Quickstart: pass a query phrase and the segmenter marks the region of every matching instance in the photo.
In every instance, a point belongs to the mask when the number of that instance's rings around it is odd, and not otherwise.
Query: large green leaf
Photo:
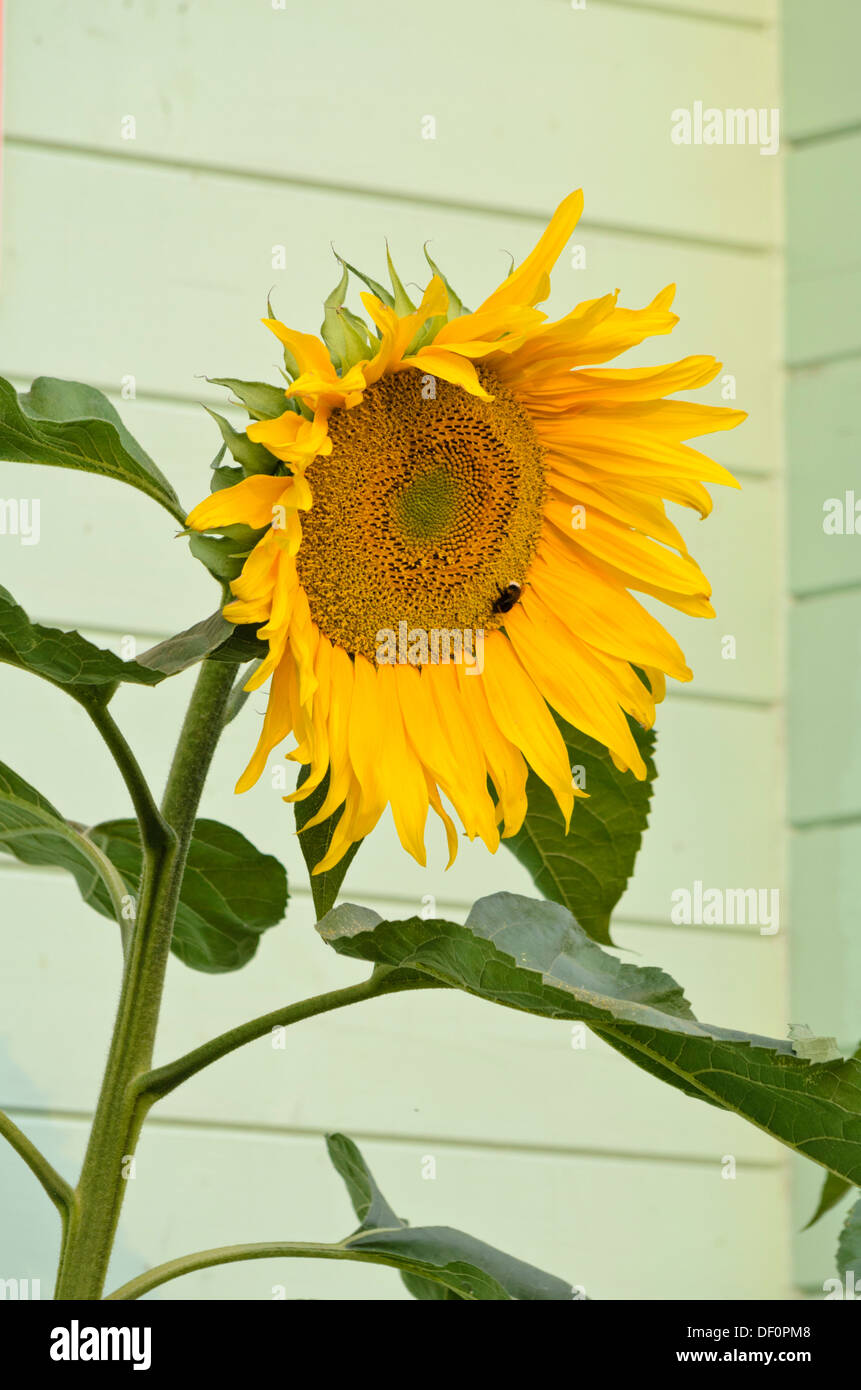
[[[139,656],[137,664],[164,677],[175,675],[204,660],[231,638],[235,630],[218,609],[215,613],[177,634],[148,649]]]
[[[224,619],[220,611],[144,652],[137,660],[123,660],[112,652],[97,646],[77,632],[50,628],[34,623],[6,589],[0,586],[0,660],[42,677],[78,698],[93,697],[106,701],[120,682],[152,686],[210,656],[220,660],[241,662],[260,655],[261,644],[254,644],[254,628],[237,628]]]
[[[346,873],[362,842],[354,842],[335,866],[322,874],[313,874],[313,867],[322,860],[327,852],[340,815],[340,809],[326,820],[308,830],[303,830],[306,823],[315,816],[322,805],[328,792],[329,776],[328,771],[321,783],[306,799],[294,803],[295,819],[300,848],[309,871],[311,889],[318,921],[332,908]],[[297,783],[300,788],[308,778],[309,767],[302,766]]]
[[[837,1265],[839,1273],[844,1277],[851,1271],[855,1280],[861,1280],[861,1198],[849,1210],[840,1234],[837,1253]]]
[[[153,685],[164,679],[166,673],[149,668],[134,661],[125,661],[109,651],[96,646],[76,632],[45,627],[31,621],[9,592],[0,585],[0,661],[29,671],[79,696],[86,693],[104,695],[120,681],[149,685]]]
[[[283,920],[288,899],[286,871],[278,860],[257,850],[239,831],[210,819],[196,820],[180,894],[171,949],[187,966],[210,974],[236,970],[248,962],[256,952],[262,932]],[[97,825],[88,834],[117,868],[136,899],[139,895],[142,859],[137,823],[132,820],[117,820]],[[104,912],[106,902],[96,891],[92,904]]]
[[[211,659],[233,663],[242,663],[258,660],[266,655],[268,648],[257,636],[261,624],[243,624],[239,625],[230,625],[232,629],[226,640],[211,651],[210,655]]]
[[[819,1221],[822,1217],[839,1204],[851,1189],[851,1184],[847,1181],[838,1177],[833,1172],[827,1172],[824,1178],[817,1206],[812,1216],[803,1229],[807,1230]]]
[[[411,1227],[395,1214],[381,1193],[356,1144],[340,1133],[326,1137],[330,1158],[345,1183],[360,1226],[341,1243],[342,1248],[377,1256],[399,1269],[410,1292],[420,1299],[450,1298],[460,1300],[570,1300],[575,1296],[571,1285],[455,1229],[446,1227]]]
[[[825,1176],[816,1209],[803,1229],[809,1229],[831,1210],[839,1204],[851,1189],[852,1184],[838,1177],[834,1173],[828,1172]],[[861,1043],[852,1055],[861,1063]]]
[[[0,849],[29,865],[60,868],[72,874],[84,899],[121,924],[129,918],[126,886],[110,860],[82,829],[66,821],[58,810],[32,786],[5,764],[0,762]]]
[[[568,833],[551,790],[530,771],[527,783],[528,811],[520,832],[501,841],[530,872],[537,888],[547,898],[568,907],[582,927],[593,939],[610,945],[609,919],[629,880],[648,819],[654,770],[654,734],[630,720],[631,730],[649,771],[646,780],[638,781],[631,772],[619,772],[605,747],[557,717],[572,769],[589,797],[576,799]]]
[[[443,920],[383,921],[367,910],[341,904],[319,924],[320,935],[340,953],[385,966],[411,969],[485,999],[547,1017],[583,1021],[640,1066],[685,1091],[743,1116],[776,1138],[854,1184],[861,1182],[861,1064],[854,1058],[815,1064],[796,1056],[791,1042],[704,1024],[694,1018],[679,986],[661,970],[622,963],[589,939],[570,914],[561,906],[502,893],[476,902],[465,926]]]
[[[288,896],[285,869],[274,857],[260,853],[240,832],[213,820],[197,820],[185,869],[171,950],[190,967],[211,973],[238,969],[255,954],[262,931],[283,920]],[[62,868],[72,875],[85,902],[125,928],[132,922],[139,895],[142,859],[137,823],[132,819],[107,822],[88,830],[67,821],[49,801],[5,764],[0,763],[0,848],[26,864]]]
[[[26,462],[81,470],[120,480],[140,490],[165,507],[182,524],[185,515],[172,486],[126,428],[106,395],[90,385],[48,377],[36,378],[28,392],[19,395],[8,381],[0,377],[0,458],[16,462]]]

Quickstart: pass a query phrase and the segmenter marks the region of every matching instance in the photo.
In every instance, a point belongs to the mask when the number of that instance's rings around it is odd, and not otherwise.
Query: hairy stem
[[[199,1251],[159,1265],[125,1284],[107,1296],[109,1301],[128,1301],[135,1300],[158,1286],[183,1275],[214,1266],[250,1260],[288,1257],[352,1261],[385,1265],[399,1269],[404,1267],[403,1259],[363,1250],[357,1245],[302,1242],[276,1242],[242,1244]],[[439,1272],[423,1269],[422,1274],[448,1287],[442,1267]]]
[[[178,1059],[140,1077],[135,1088],[146,1109],[204,1068],[242,1046],[263,1036],[279,1025],[284,1027],[314,1016],[392,992],[403,987],[397,984],[387,985],[385,971],[375,972],[369,979],[358,984],[335,990],[288,1005],[248,1021],[211,1039]]]
[[[164,982],[182,878],[200,796],[222,727],[224,710],[236,671],[234,664],[206,660],[201,668],[176,747],[161,812],[155,807],[130,750],[105,709],[89,711],[112,749],[131,792],[140,824],[145,857],[140,898],[105,1072],[59,1269],[55,1296],[59,1299],[97,1299],[101,1297],[127,1179],[133,1175],[132,1161],[143,1118],[133,1083],[150,1068]]]
[[[61,1215],[64,1225],[74,1204],[74,1193],[72,1188],[53,1167],[44,1155],[4,1112],[0,1110],[0,1134],[6,1139],[35,1175]]]
[[[156,848],[164,841],[167,827],[133,752],[106,705],[98,699],[79,697],[79,701],[88,714],[109,750],[129,792],[140,829],[144,846]]]

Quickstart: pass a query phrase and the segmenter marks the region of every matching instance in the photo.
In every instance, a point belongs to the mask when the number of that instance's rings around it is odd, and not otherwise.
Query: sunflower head
[[[390,290],[346,264],[325,308],[320,338],[289,328],[271,315],[264,321],[284,346],[285,389],[229,381],[252,418],[244,436],[222,432],[244,475],[219,487],[189,514],[188,528],[222,538],[240,535],[246,548],[224,613],[232,622],[257,625],[263,659],[246,688],[272,681],[260,739],[237,790],[257,780],[273,748],[293,734],[289,757],[309,770],[292,800],[308,796],[329,775],[327,795],[309,826],[340,812],[330,849],[315,871],[328,869],[390,809],[403,846],[424,864],[424,829],[429,808],[443,820],[452,859],[458,842],[452,811],[469,837],[479,836],[491,851],[523,824],[528,767],[550,786],[567,821],[577,794],[553,711],[606,746],[619,766],[642,778],[646,770],[627,721],[651,725],[666,677],[692,678],[678,645],[630,592],[644,593],[694,616],[712,616],[708,583],[666,512],[666,499],[707,514],[712,506],[703,481],[736,484],[731,475],[683,441],[742,421],[743,412],[667,398],[709,382],[721,368],[714,358],[696,356],[658,367],[606,368],[601,365],[647,338],[673,329],[672,285],[641,310],[621,309],[614,294],[582,303],[554,322],[536,306],[549,295],[549,273],[583,208],[579,191],[564,199],[531,255],[473,311],[468,311],[429,256],[430,279],[416,305],[389,260]],[[344,305],[351,275],[364,283],[362,317]]]

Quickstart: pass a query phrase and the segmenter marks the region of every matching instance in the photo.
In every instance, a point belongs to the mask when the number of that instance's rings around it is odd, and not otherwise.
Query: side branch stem
[[[35,1175],[60,1213],[65,1224],[74,1203],[74,1192],[70,1185],[54,1168],[41,1152],[5,1112],[0,1111],[0,1134],[6,1139]]]
[[[242,1046],[263,1036],[278,1026],[284,1027],[321,1014],[359,1002],[393,992],[403,986],[386,984],[385,972],[379,971],[361,983],[308,998],[272,1011],[226,1031],[179,1058],[138,1078],[135,1089],[146,1109],[204,1068]]]

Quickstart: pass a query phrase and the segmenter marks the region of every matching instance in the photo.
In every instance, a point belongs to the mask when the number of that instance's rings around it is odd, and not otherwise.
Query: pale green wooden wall
[[[270,286],[280,314],[312,330],[335,277],[329,243],[379,274],[386,234],[407,278],[419,278],[424,239],[474,303],[532,243],[551,209],[570,187],[585,186],[587,269],[560,262],[551,309],[620,286],[624,303],[640,304],[675,279],[682,321],[673,337],[632,355],[633,362],[715,351],[735,377],[750,423],[715,442],[715,454],[738,471],[744,491],[720,497],[708,524],[682,522],[716,587],[717,623],[671,620],[697,672],[694,686],[673,691],[660,715],[660,777],[647,844],[619,913],[619,941],[679,977],[702,1018],[782,1036],[789,1020],[784,932],[670,926],[671,891],[693,884],[773,887],[783,883],[781,362],[781,162],[748,148],[678,148],[670,142],[670,111],[700,100],[722,107],[776,107],[778,39],[771,0],[569,4],[562,0],[440,0],[432,7],[395,0],[296,7],[213,0],[203,8],[151,0],[13,0],[7,5],[4,197],[0,274],[0,370],[22,382],[41,372],[89,380],[115,395],[124,376],[136,377],[137,400],[121,404],[128,422],[190,503],[203,492],[215,434],[196,402],[219,399],[201,375],[271,375],[276,355],[258,319]],[[339,1126],[360,1140],[395,1206],[414,1220],[453,1223],[584,1285],[593,1297],[784,1296],[791,1283],[786,1153],[750,1126],[666,1089],[594,1041],[575,1052],[567,1029],[453,995],[390,999],[295,1029],[284,1053],[259,1043],[202,1075],[163,1106],[143,1142],[117,1248],[116,1279],[189,1248],[272,1236],[336,1238],[350,1221],[345,1199],[324,1158],[321,1133]],[[0,866],[3,922],[1,1101],[72,1175],[92,1105],[118,983],[117,943],[60,876]],[[0,539],[0,577],[40,619],[83,627],[110,644],[131,633],[143,644],[210,611],[214,593],[154,506],[108,482],[2,465],[0,495],[41,497],[42,544]],[[172,967],[160,1059],[242,1018],[360,974],[317,942],[288,811],[266,781],[241,801],[229,791],[260,717],[254,698],[226,736],[203,807],[287,860],[296,892],[286,926],[267,935],[255,962],[238,975],[210,978]],[[85,822],[126,811],[122,789],[83,719],[53,690],[0,669],[7,759],[68,815]],[[437,842],[428,871],[407,862],[384,829],[365,846],[347,880],[350,896],[407,916],[429,892],[454,916],[484,891],[530,888],[510,856],[467,848],[446,876]],[[395,1275],[304,1263],[299,1269],[259,1263],[202,1273],[168,1289],[172,1297],[269,1297],[273,1283],[308,1296],[400,1297]],[[48,1278],[56,1231],[30,1176],[3,1153],[3,1274]],[[125,690],[116,710],[157,778],[188,687],[182,678],[153,693]],[[272,271],[271,247],[287,246],[287,270]],[[425,114],[437,117],[437,140],[419,138]],[[723,635],[737,637],[737,659],[721,659]],[[124,116],[136,117],[137,140],[120,139]],[[437,1179],[421,1179],[424,1155],[437,1157]],[[727,1154],[738,1159],[735,1181],[720,1177]]]
[[[789,758],[793,1016],[836,1032],[843,1047],[853,1050],[860,1038],[861,954],[858,906],[861,836],[861,517],[858,534],[829,535],[823,529],[823,504],[853,489],[861,501],[859,460],[861,389],[861,278],[858,266],[858,196],[861,183],[861,89],[858,81],[861,11],[855,0],[833,0],[825,7],[785,0],[784,101],[791,146],[787,161],[787,307],[788,351],[787,420],[790,526]],[[833,1273],[834,1249],[846,1205],[796,1240],[799,1284],[815,1293]],[[798,1167],[795,1204],[798,1226],[807,1221],[815,1204],[818,1183],[807,1167]]]

